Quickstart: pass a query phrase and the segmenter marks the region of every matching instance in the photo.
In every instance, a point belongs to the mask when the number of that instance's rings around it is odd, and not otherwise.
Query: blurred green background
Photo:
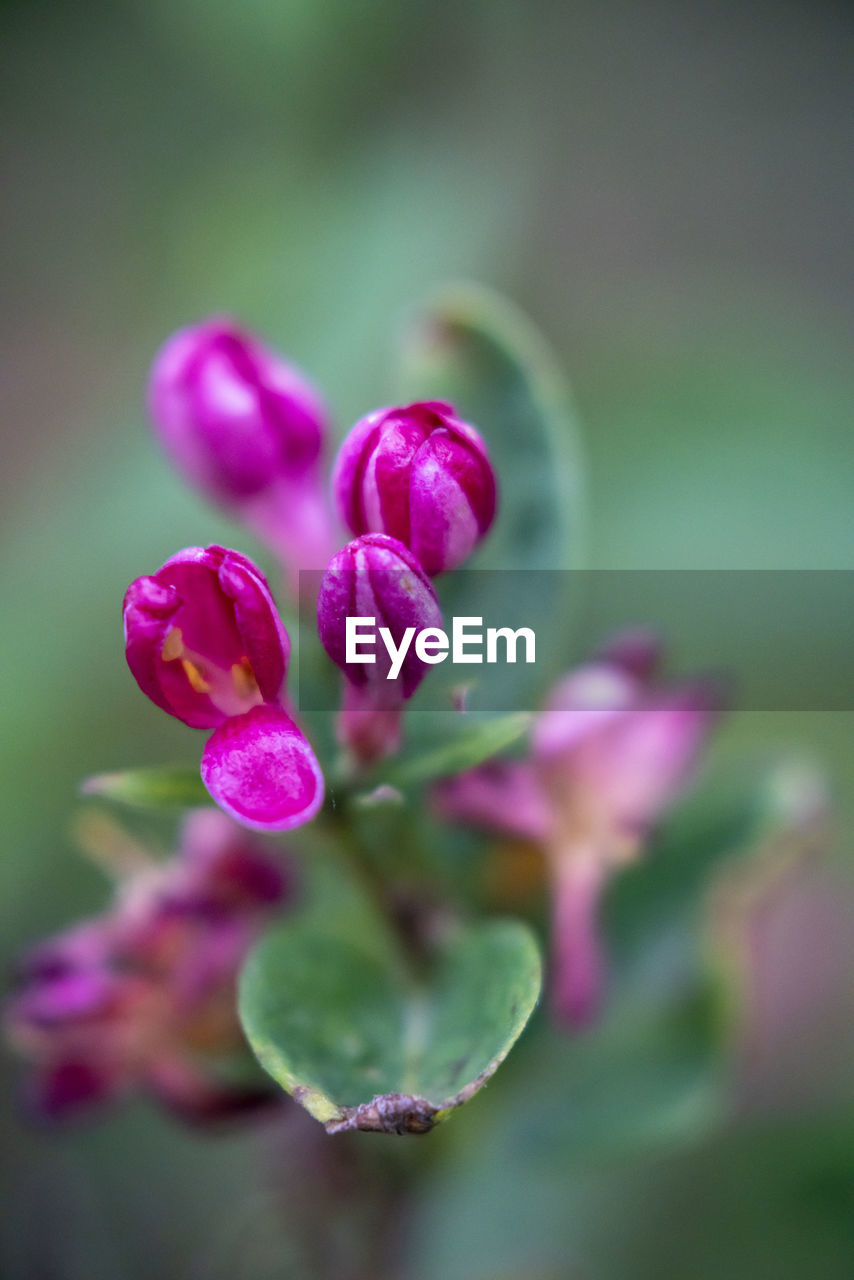
[[[89,771],[198,755],[197,737],[143,701],[124,667],[118,607],[126,584],[185,544],[248,540],[179,485],[148,434],[142,397],[150,357],[168,331],[218,309],[234,313],[303,365],[331,398],[339,431],[390,394],[394,337],[409,308],[436,284],[464,275],[508,292],[552,339],[573,383],[589,455],[592,564],[608,568],[854,568],[852,390],[852,10],[842,2],[619,2],[327,0],[88,0],[78,5],[7,0],[1,5],[5,164],[0,224],[5,263],[0,354],[3,448],[0,476],[3,832],[0,865],[0,950],[4,964],[26,942],[102,906],[102,878],[75,855],[68,829],[77,780]],[[420,1280],[674,1277],[849,1280],[854,1270],[854,1090],[806,1113],[794,1110],[706,1134],[677,1032],[650,1033],[663,993],[697,978],[703,875],[684,873],[695,849],[677,827],[659,860],[629,878],[652,923],[640,949],[628,934],[612,1011],[589,1040],[568,1046],[539,1022],[481,1099],[424,1143],[380,1155],[372,1137],[340,1140],[341,1157],[424,1176],[390,1224],[407,1242],[400,1274]],[[3,1056],[0,1113],[0,1275],[11,1280],[358,1274],[300,1256],[281,1224],[305,1177],[300,1120],[216,1137],[185,1132],[142,1105],[58,1137],[26,1129],[15,1112],[11,1063]],[[845,713],[744,713],[728,722],[712,756],[704,797],[792,747],[820,761],[837,794],[840,858],[854,855],[854,716]],[[680,910],[661,924],[655,895],[678,881]],[[802,618],[804,646],[823,619]]]

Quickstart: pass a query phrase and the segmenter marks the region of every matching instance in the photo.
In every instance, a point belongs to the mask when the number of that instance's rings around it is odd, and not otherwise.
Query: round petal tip
[[[291,718],[279,707],[262,704],[243,715],[229,718],[213,733],[206,746],[201,763],[201,779],[216,803],[245,827],[267,831],[285,831],[304,824],[316,815],[323,801],[324,783],[319,765],[307,740]]]

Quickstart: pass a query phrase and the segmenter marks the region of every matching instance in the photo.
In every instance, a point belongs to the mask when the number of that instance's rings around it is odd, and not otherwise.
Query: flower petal
[[[476,768],[439,782],[433,792],[434,805],[441,816],[448,820],[512,836],[539,841],[545,840],[551,832],[553,817],[549,800],[532,766],[526,761],[492,760]]]
[[[243,715],[230,718],[217,728],[206,745],[201,764],[202,781],[217,804],[243,825],[254,829],[277,831],[298,827],[315,816],[323,801],[324,785],[321,771],[310,745],[298,727],[281,708],[263,704]]]

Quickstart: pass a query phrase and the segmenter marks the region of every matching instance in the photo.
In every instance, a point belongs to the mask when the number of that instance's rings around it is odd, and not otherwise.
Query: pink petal
[[[279,831],[298,827],[315,816],[323,802],[324,784],[319,765],[307,740],[291,718],[280,707],[261,705],[241,716],[231,717],[215,730],[205,747],[201,764],[201,776],[204,784],[217,804],[244,826],[261,830]]]
[[[503,834],[539,841],[547,839],[553,824],[551,805],[531,765],[522,761],[491,761],[479,767],[439,783],[434,790],[434,801],[440,815],[449,820]]]
[[[570,849],[556,856],[554,868],[552,937],[551,941],[552,963],[550,1002],[556,1020],[570,1030],[582,1029],[593,1021],[599,1012],[605,980],[605,966],[599,934],[598,917],[599,902],[608,874],[600,858],[582,849]]]
[[[562,679],[551,692],[544,711],[537,718],[532,738],[534,754],[542,760],[565,756],[621,718],[625,712],[637,704],[641,691],[640,683],[625,670],[615,665],[597,661],[578,668]]]

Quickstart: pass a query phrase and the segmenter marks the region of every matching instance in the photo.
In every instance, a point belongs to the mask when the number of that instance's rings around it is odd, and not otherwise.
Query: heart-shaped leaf
[[[286,925],[266,936],[250,956],[241,980],[240,1015],[249,1042],[264,1068],[331,1133],[357,1129],[396,1133],[426,1133],[451,1110],[468,1101],[496,1071],[523,1029],[539,997],[542,969],[536,943],[528,927],[516,921],[494,921],[462,929],[443,949],[429,977],[416,983],[403,973],[392,955],[381,958],[343,939],[323,935],[298,925]]]
[[[213,801],[202,783],[198,767],[176,766],[149,767],[94,775],[81,782],[80,791],[83,796],[94,796],[133,808],[152,809],[173,809],[210,805]]]

